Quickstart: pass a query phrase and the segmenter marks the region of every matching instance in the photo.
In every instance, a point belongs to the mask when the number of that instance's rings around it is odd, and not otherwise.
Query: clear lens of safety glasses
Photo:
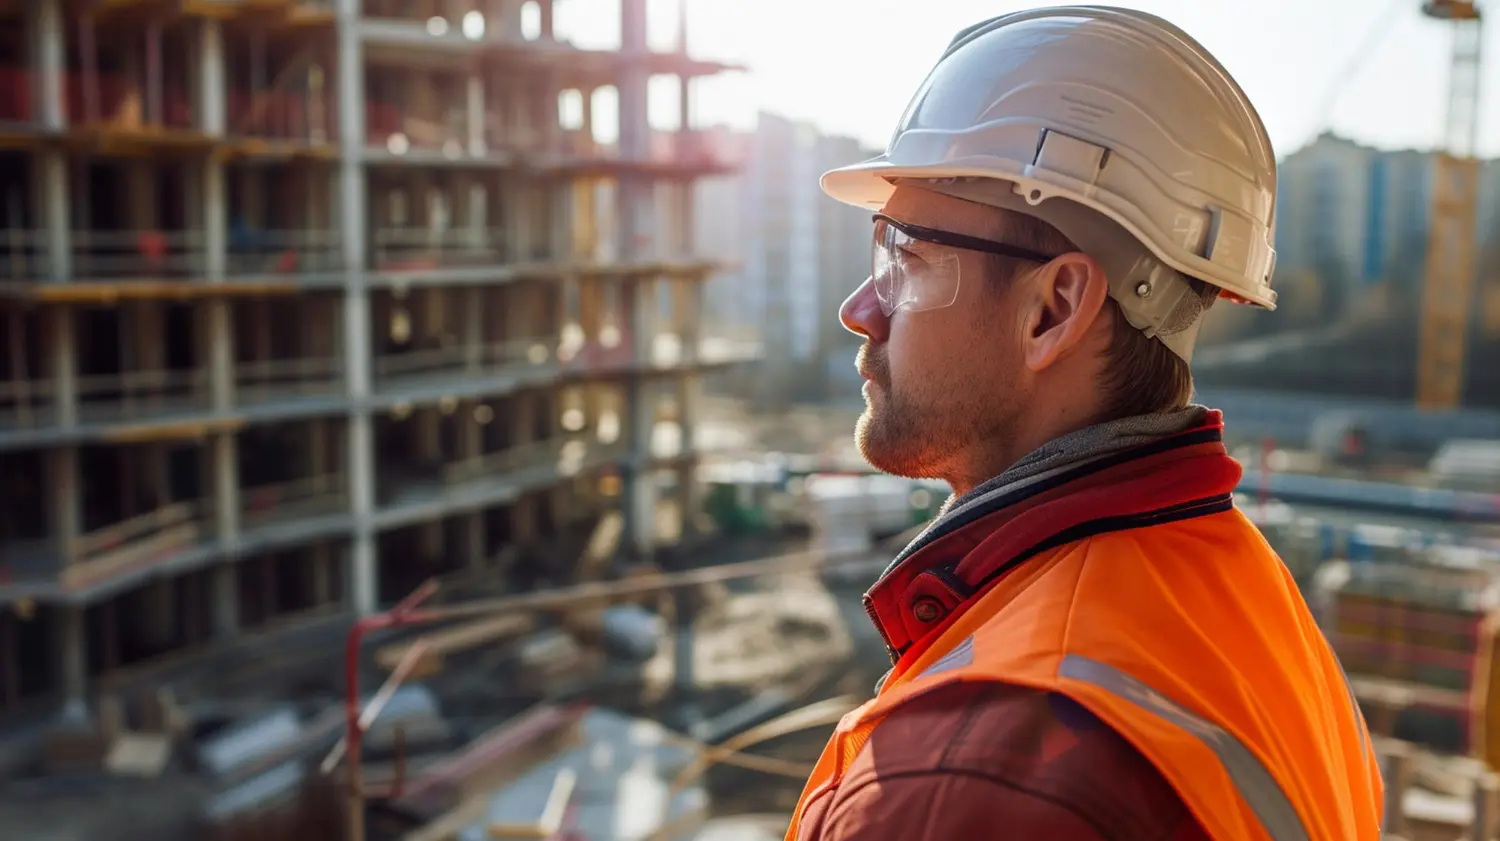
[[[955,302],[959,288],[960,266],[958,256],[951,248],[911,237],[887,219],[877,218],[875,223],[871,273],[872,283],[883,312],[887,317],[900,309],[919,311],[947,307]]]

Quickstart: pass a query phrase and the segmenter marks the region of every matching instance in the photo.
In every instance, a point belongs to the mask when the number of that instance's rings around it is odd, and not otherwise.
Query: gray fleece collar
[[[935,520],[901,552],[883,574],[888,574],[908,557],[947,532],[952,524],[968,512],[992,503],[996,499],[1080,466],[1184,431],[1202,422],[1207,408],[1200,405],[1191,405],[1180,410],[1123,418],[1083,428],[1050,441],[1025,456],[999,475],[977,486],[964,495],[950,497]]]

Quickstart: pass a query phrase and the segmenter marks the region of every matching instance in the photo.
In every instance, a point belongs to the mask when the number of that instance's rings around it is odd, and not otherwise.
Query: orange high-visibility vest
[[[1151,526],[1098,533],[1029,556],[981,592],[899,661],[875,698],[842,719],[805,788],[786,837],[796,841],[809,803],[833,794],[843,774],[887,713],[914,696],[953,681],[998,681],[1062,693],[1088,708],[1154,762],[1210,836],[1227,841],[1325,841],[1380,838],[1383,791],[1375,753],[1347,680],[1283,564],[1243,514],[1227,506],[1212,513]]]

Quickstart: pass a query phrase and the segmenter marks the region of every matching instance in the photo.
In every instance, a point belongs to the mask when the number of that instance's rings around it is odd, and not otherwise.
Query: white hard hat
[[[1102,250],[1112,294],[1130,322],[1189,360],[1205,301],[1182,278],[1196,278],[1233,300],[1273,309],[1275,157],[1262,121],[1241,89],[1204,47],[1165,20],[1137,11],[1095,6],[1070,6],[1019,11],[978,24],[957,35],[916,93],[882,156],[825,173],[821,186],[832,198],[862,207],[880,208],[900,182],[911,180],[954,195],[1020,211],[1047,221],[1086,251]]]

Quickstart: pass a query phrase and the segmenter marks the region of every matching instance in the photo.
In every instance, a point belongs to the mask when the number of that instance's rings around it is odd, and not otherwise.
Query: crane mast
[[[1421,10],[1429,17],[1447,22],[1453,34],[1448,103],[1442,150],[1435,154],[1419,343],[1417,405],[1426,410],[1456,409],[1462,398],[1470,319],[1474,298],[1476,205],[1479,175],[1476,147],[1482,54],[1482,12],[1473,0],[1429,0]]]

